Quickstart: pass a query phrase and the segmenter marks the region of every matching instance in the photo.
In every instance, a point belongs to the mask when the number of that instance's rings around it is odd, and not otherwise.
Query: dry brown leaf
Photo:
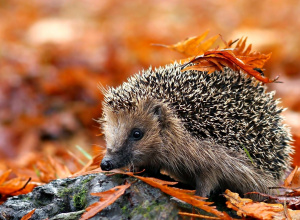
[[[215,206],[209,206],[213,204],[213,202],[202,201],[206,199],[208,199],[198,196],[194,195],[195,191],[196,190],[186,190],[168,186],[169,185],[174,185],[178,182],[173,182],[161,180],[156,178],[138,176],[131,172],[124,172],[120,170],[115,170],[111,173],[114,174],[123,174],[134,177],[141,180],[150,185],[156,188],[158,188],[163,192],[167,194],[177,198],[194,206],[204,210],[215,215],[220,218],[225,219],[231,219],[229,215],[227,213],[218,211]],[[99,167],[98,169],[84,173],[85,174],[103,172]]]
[[[102,171],[101,168],[99,168],[97,169],[97,168],[101,162],[101,161],[104,156],[104,151],[102,151],[102,152],[93,157],[82,169],[72,175],[72,177],[80,176],[81,175],[85,175],[89,174],[89,171],[94,172],[96,169],[96,172],[101,172]],[[99,169],[99,171],[98,170]]]
[[[81,216],[80,220],[85,220],[90,218],[94,216],[102,210],[116,201],[120,196],[124,194],[125,190],[129,188],[131,185],[130,183],[126,183],[126,184],[119,186],[117,186],[105,192],[91,193],[91,195],[95,196],[99,196],[100,198],[99,202],[94,203],[88,207],[86,208],[86,212]]]
[[[3,195],[18,195],[27,193],[31,192],[33,188],[37,186],[38,184],[30,182],[27,181],[29,180],[22,180],[22,179],[18,177],[9,180],[3,183],[0,187],[0,194]]]
[[[59,162],[50,156],[48,156],[48,161],[49,159],[50,164],[54,169],[55,174],[57,178],[63,178],[70,177],[71,175],[71,173],[69,169],[63,164]]]
[[[34,213],[36,209],[34,209],[28,213],[21,218],[21,220],[29,220]]]
[[[0,177],[0,187],[2,183],[6,181],[7,177],[8,177],[12,170],[10,169],[8,170],[3,173],[2,174]]]
[[[207,219],[209,219],[218,220],[222,218],[209,216],[204,215],[191,213],[183,212],[178,212],[179,215],[192,217]]]
[[[163,181],[155,178],[137,176],[130,172],[129,172],[124,173],[124,174],[135,177],[156,188],[158,188],[163,192],[167,194],[177,198],[192,205],[201,209],[205,211],[213,214],[220,218],[225,219],[231,219],[231,218],[227,213],[218,211],[215,206],[209,206],[213,204],[212,202],[202,201],[206,199],[206,198],[194,195],[194,190],[185,190],[173,187],[168,187],[169,183],[174,184],[174,182]]]
[[[83,171],[80,171],[72,175],[71,177],[77,177],[78,176],[92,174],[99,173],[103,172],[101,168],[100,167],[98,168],[93,170],[85,171],[81,172]]]
[[[295,168],[285,180],[284,183],[284,187],[289,188],[296,188],[300,187],[300,167],[296,166]]]
[[[243,61],[243,63],[251,66],[254,68],[263,68],[264,64],[270,59],[272,53],[266,54],[262,54],[258,52],[251,52],[252,44],[249,44],[247,48],[246,46],[247,36],[244,40],[243,38],[238,41],[236,46],[232,51],[233,53],[236,57],[237,58]],[[227,49],[229,48],[224,48]]]
[[[215,36],[211,38],[204,42],[202,42],[208,34],[208,30],[201,35],[197,37],[193,37],[186,40],[173,45],[165,46],[167,45],[159,45],[177,51],[191,57],[180,60],[181,63],[185,63],[185,65],[193,63],[191,64],[195,64],[184,69],[185,70],[191,70],[206,71],[209,73],[216,71],[222,71],[224,67],[228,67],[234,70],[241,70],[247,74],[254,77],[258,80],[264,83],[269,83],[274,82],[279,78],[277,77],[273,80],[271,80],[267,77],[263,76],[257,69],[262,69],[264,65],[271,57],[271,53],[266,55],[258,52],[251,52],[252,45],[246,45],[247,38],[239,40],[234,48],[231,48],[233,41],[225,42],[225,48],[221,49],[209,50],[215,42],[219,36]]]
[[[284,207],[282,204],[269,204],[261,202],[255,202],[250,199],[244,198],[240,198],[238,194],[234,193],[227,189],[225,192],[225,197],[226,197],[228,201],[226,203],[228,207],[228,208],[232,208],[233,210],[237,211],[237,214],[242,217],[253,217],[259,219],[285,219],[286,217]],[[287,209],[287,213],[291,216],[295,216],[300,215],[300,209],[299,211],[295,211],[290,209]],[[296,218],[291,218],[294,219]]]
[[[154,45],[161,46],[162,46],[176,51],[184,54],[188,56],[192,56],[199,55],[203,54],[204,52],[211,48],[211,47],[216,41],[219,37],[219,35],[214,36],[203,42],[203,41],[206,37],[208,35],[209,31],[207,31],[205,32],[199,36],[193,37],[191,37],[185,40],[172,45],[168,45],[156,44]]]
[[[300,220],[300,210],[291,210],[289,209],[288,213],[292,220]]]
[[[235,46],[234,51],[233,49],[235,55],[240,56],[246,56],[250,54],[252,46],[252,44],[248,45],[247,49],[246,46],[247,36],[245,39],[241,38],[241,39],[237,41],[237,45]],[[233,45],[231,44],[227,43],[229,44],[227,45]]]
[[[277,203],[286,204],[287,207],[292,209],[296,209],[296,210],[300,209],[300,193],[299,189],[293,189],[292,192],[287,192],[286,191],[285,195],[270,195],[262,193],[256,192],[246,193],[249,194],[256,194],[270,199],[276,202]],[[282,188],[284,187],[280,187],[278,188]],[[288,190],[290,191],[290,189]]]
[[[174,185],[178,182],[173,182],[161,180],[156,178],[138,176],[131,172],[124,172],[120,170],[115,170],[111,173],[114,174],[123,174],[135,177],[156,188],[158,188],[163,192],[177,198],[190,204],[194,206],[204,210],[217,216],[220,218],[225,219],[231,219],[227,213],[218,211],[215,206],[209,206],[214,203],[203,201],[207,198],[200,197],[195,195],[194,196],[195,190],[189,190],[181,189],[173,187],[169,187],[168,185]],[[100,167],[98,169],[90,171],[81,174],[83,175],[102,172],[103,172]]]
[[[185,70],[201,70],[202,65],[201,61],[205,60],[206,61],[210,62],[210,63],[213,67],[211,68],[214,68],[208,72],[214,71],[220,69],[220,67],[228,67],[235,70],[236,69],[241,70],[250,75],[254,77],[258,80],[262,82],[267,83],[275,82],[278,78],[277,76],[274,80],[271,80],[267,77],[263,76],[260,72],[256,71],[252,65],[246,64],[235,56],[233,52],[229,50],[217,50],[213,51],[208,51],[203,54],[203,55],[195,57],[195,58],[188,63],[187,64],[193,63],[191,64],[195,64],[184,69]],[[207,66],[205,66],[205,69],[207,69]]]

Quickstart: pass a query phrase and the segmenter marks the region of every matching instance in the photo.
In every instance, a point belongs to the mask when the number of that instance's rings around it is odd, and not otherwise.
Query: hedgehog
[[[184,70],[182,65],[174,63],[158,68],[145,70],[133,76],[121,85],[115,88],[104,88],[103,115],[100,120],[107,144],[105,155],[100,165],[102,170],[106,171],[126,167],[133,171],[143,168],[153,174],[157,174],[163,171],[178,181],[190,185],[196,189],[196,195],[206,197],[215,191],[228,189],[243,194],[250,191],[269,192],[269,187],[278,184],[290,167],[292,149],[291,144],[291,135],[280,114],[284,109],[278,106],[279,100],[274,98],[275,92],[267,92],[265,85],[250,77],[226,67],[222,72],[216,71],[210,74],[196,70]]]

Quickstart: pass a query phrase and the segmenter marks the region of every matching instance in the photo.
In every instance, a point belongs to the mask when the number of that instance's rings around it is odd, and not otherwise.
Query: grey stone
[[[129,177],[125,175],[117,175],[109,176],[99,173],[72,178],[60,179],[55,180],[45,185],[36,187],[32,192],[24,195],[15,196],[10,198],[0,206],[0,220],[15,220],[19,219],[35,208],[36,210],[31,219],[37,220],[42,219],[56,220],[65,219],[79,219],[84,212],[86,207],[98,201],[100,197],[91,196],[90,193],[95,192],[101,192],[106,191],[116,186],[124,184],[127,181],[132,183],[131,187],[127,189],[125,193],[111,205],[107,207],[91,219],[110,219],[108,220],[132,219],[136,220],[143,219],[178,219],[178,208],[176,203],[169,196],[141,181],[137,180],[133,177]]]

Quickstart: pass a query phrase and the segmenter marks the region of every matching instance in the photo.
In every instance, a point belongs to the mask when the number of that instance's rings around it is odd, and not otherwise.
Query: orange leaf
[[[169,187],[168,185],[173,185],[177,183],[175,182],[166,181],[155,178],[138,176],[131,172],[124,172],[116,170],[115,169],[114,174],[123,174],[137,178],[152,186],[156,188],[158,188],[163,192],[174,197],[175,197],[192,205],[199,208],[211,213],[223,219],[232,219],[227,213],[218,211],[215,206],[209,206],[214,203],[212,202],[202,201],[207,198],[204,198],[199,196],[193,195],[195,191],[196,190],[189,190],[181,189],[173,187]]]
[[[237,55],[236,57],[241,60],[246,64],[252,66],[254,68],[263,68],[264,64],[270,59],[272,53],[270,53],[266,55],[258,53],[256,53],[250,56],[239,56]]]
[[[231,68],[235,68],[235,67],[242,70],[248,74],[254,77],[258,80],[265,83],[270,83],[275,81],[278,79],[270,80],[270,79],[266,77],[261,75],[261,73],[253,69],[253,66],[252,66],[245,64],[234,55],[232,51],[226,50],[219,50],[215,51],[208,51],[203,54],[205,55],[199,56],[194,58],[190,63],[195,63],[195,65],[187,67],[189,68],[187,69],[193,69],[196,67],[198,71],[200,67],[201,69],[201,60],[206,60],[210,62],[215,65],[216,62],[222,64],[223,61],[223,66],[227,66]]]
[[[227,213],[218,211],[215,206],[209,206],[213,203],[212,202],[202,201],[207,198],[205,198],[198,196],[189,194],[195,191],[181,189],[167,186],[168,182],[164,181],[154,178],[137,176],[132,173],[126,172],[128,173],[123,173],[132,176],[133,176],[137,178],[154,187],[158,188],[163,192],[168,194],[192,205],[199,208],[211,213],[221,218],[226,219],[231,219]]]
[[[88,219],[94,216],[102,210],[116,201],[120,196],[124,194],[125,190],[129,188],[132,185],[129,183],[124,184],[126,185],[117,186],[105,192],[91,193],[91,195],[101,197],[99,201],[99,202],[94,203],[88,207],[86,208],[86,212],[81,216],[80,220],[83,220]]]
[[[239,59],[243,61],[245,65],[246,64],[252,66],[254,67],[252,68],[263,68],[264,64],[270,59],[272,53],[267,54],[267,55],[259,53],[260,52],[251,52],[251,50],[252,44],[248,45],[247,49],[246,46],[247,36],[243,41],[243,38],[239,40],[236,46],[232,51],[235,56]]]
[[[18,178],[11,179],[0,186],[0,194],[5,195],[17,195],[31,192],[33,188],[37,186],[37,184],[35,183],[30,182],[22,180],[21,179],[17,177]],[[27,186],[24,188],[25,184]]]
[[[92,174],[99,173],[103,172],[100,167],[98,168],[93,170],[87,171],[83,170],[82,172],[82,170],[76,173],[71,176],[72,178],[75,177],[79,176],[84,175]]]
[[[197,47],[201,48],[201,52],[200,50],[199,52],[194,54],[194,55],[201,54],[210,49],[211,47],[216,41],[219,37],[219,35],[216,35],[210,38],[200,45]]]
[[[294,141],[293,144],[295,152],[292,156],[293,158],[293,166],[298,166],[296,165],[300,166],[300,135],[299,135],[294,134],[293,137]],[[299,130],[299,134],[300,134],[300,129]],[[300,128],[300,124],[299,127]]]
[[[100,170],[95,172],[98,173],[102,171],[100,168],[97,169],[97,166],[98,168],[101,161],[104,156],[104,151],[95,156],[80,170],[72,175],[72,177],[76,177],[77,176],[89,174],[89,171],[93,172],[98,169]]]
[[[234,51],[234,53],[235,55],[246,56],[250,54],[252,45],[251,44],[247,47],[246,51],[245,49],[246,45],[247,37],[243,40],[243,38],[238,41],[236,46],[233,51]]]
[[[64,165],[60,163],[56,160],[50,156],[48,156],[48,159],[52,167],[53,167],[58,178],[65,178],[71,176],[71,173],[69,169]]]
[[[207,219],[210,219],[217,220],[221,218],[217,217],[207,216],[205,215],[197,214],[182,212],[178,212],[179,215],[187,216],[192,217]]]
[[[237,69],[243,71],[249,75],[254,77],[258,80],[264,83],[270,83],[275,81],[279,78],[277,77],[273,80],[271,80],[255,69],[262,69],[264,65],[271,57],[271,53],[266,55],[258,52],[251,52],[252,46],[251,44],[247,46],[246,42],[248,37],[239,40],[234,48],[230,48],[234,42],[230,40],[227,44],[224,40],[225,48],[219,50],[217,49],[208,51],[215,42],[219,36],[219,35],[213,37],[203,42],[208,33],[208,30],[201,35],[197,37],[193,37],[186,40],[173,45],[160,45],[192,57],[180,60],[181,63],[189,64],[192,63],[195,65],[187,67],[187,68],[183,70],[193,70],[206,71],[209,73],[216,71],[222,71],[223,67],[228,67],[234,70]]]
[[[0,176],[0,185],[5,181],[11,172],[13,170],[10,169],[6,171]]]
[[[36,209],[34,209],[28,213],[21,218],[21,220],[29,220],[34,213]]]
[[[214,36],[210,38],[204,42],[202,42],[206,37],[209,32],[208,30],[201,35],[196,37],[191,37],[183,41],[177,43],[173,45],[167,45],[155,44],[158,46],[162,46],[167,48],[172,49],[176,51],[184,54],[188,56],[193,56],[202,54],[210,48],[215,42],[219,37],[219,35]]]
[[[253,217],[259,219],[286,219],[286,216],[285,209],[282,204],[269,204],[261,202],[254,202],[250,199],[244,198],[240,198],[238,194],[236,193],[232,193],[228,188],[225,192],[225,197],[226,197],[228,201],[226,203],[228,207],[233,209],[238,212],[237,213],[239,216],[244,217],[248,216],[249,217]],[[294,216],[299,215],[300,211],[294,211],[290,209],[287,209],[287,215]]]
[[[284,187],[291,188],[296,188],[300,187],[300,167],[296,166],[295,168],[285,180],[284,183]]]

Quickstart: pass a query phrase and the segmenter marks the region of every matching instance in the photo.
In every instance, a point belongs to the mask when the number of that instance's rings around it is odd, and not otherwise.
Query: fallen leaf
[[[0,185],[0,194],[8,196],[9,195],[18,195],[27,193],[31,192],[33,188],[37,186],[38,184],[30,182],[27,181],[29,180],[22,180],[22,179],[18,177],[9,180]]]
[[[1,185],[7,178],[11,172],[13,170],[10,169],[8,170],[3,173],[2,174],[0,177],[0,187]]]
[[[28,213],[21,218],[21,220],[29,220],[34,213],[36,209],[34,209]]]
[[[300,207],[300,191],[294,188],[292,192],[285,193],[285,195],[270,195],[262,193],[256,192],[246,193],[249,194],[257,194],[261,196],[266,197],[276,202],[277,203],[286,204],[287,207],[293,209],[299,209]],[[282,188],[281,186],[280,188]]]
[[[105,192],[91,193],[91,195],[100,197],[99,202],[94,203],[88,207],[86,208],[86,212],[81,216],[80,220],[85,220],[90,218],[94,216],[102,210],[116,201],[120,196],[124,194],[124,193],[131,185],[130,183],[126,183],[126,184],[119,186],[117,186]]]
[[[105,150],[102,151],[92,158],[83,168],[72,175],[72,177],[76,177],[77,176],[89,174],[88,171],[92,171],[98,168],[101,170],[97,171],[99,170],[95,171],[98,172],[102,170],[99,168],[99,164],[100,164],[102,159],[104,156]]]
[[[300,167],[296,166],[292,172],[290,174],[285,180],[284,183],[284,187],[289,188],[296,188],[300,187]]]
[[[226,203],[228,208],[232,208],[233,210],[237,211],[237,215],[241,216],[242,217],[251,217],[259,219],[266,219],[264,220],[273,219],[286,219],[286,217],[284,207],[282,204],[269,204],[262,202],[255,202],[250,199],[246,198],[240,198],[238,194],[234,193],[227,189],[224,196],[225,196],[228,201]],[[289,216],[300,216],[300,210],[295,211],[295,210],[288,209],[286,210]],[[291,217],[293,218],[291,219],[297,219],[295,218]]]
[[[48,156],[48,160],[50,163],[50,164],[54,169],[55,174],[57,178],[66,178],[71,176],[71,173],[67,166],[66,166],[58,161],[58,160],[53,159],[51,156]]]
[[[174,182],[164,181],[156,178],[150,177],[145,177],[134,175],[134,173],[130,172],[125,172],[121,173],[124,174],[135,177],[135,178],[139,179],[148,184],[156,188],[158,188],[163,192],[174,197],[178,198],[178,199],[190,204],[201,209],[205,211],[213,214],[220,218],[225,219],[231,219],[231,218],[227,213],[218,211],[215,206],[209,206],[213,204],[213,202],[211,202],[203,201],[208,198],[206,198],[195,195],[194,196],[195,191],[193,190],[186,190],[168,186],[169,185],[173,185],[176,183]]]
[[[207,219],[209,219],[218,220],[222,218],[209,216],[204,215],[191,213],[183,212],[178,212],[179,215],[193,217]]]

